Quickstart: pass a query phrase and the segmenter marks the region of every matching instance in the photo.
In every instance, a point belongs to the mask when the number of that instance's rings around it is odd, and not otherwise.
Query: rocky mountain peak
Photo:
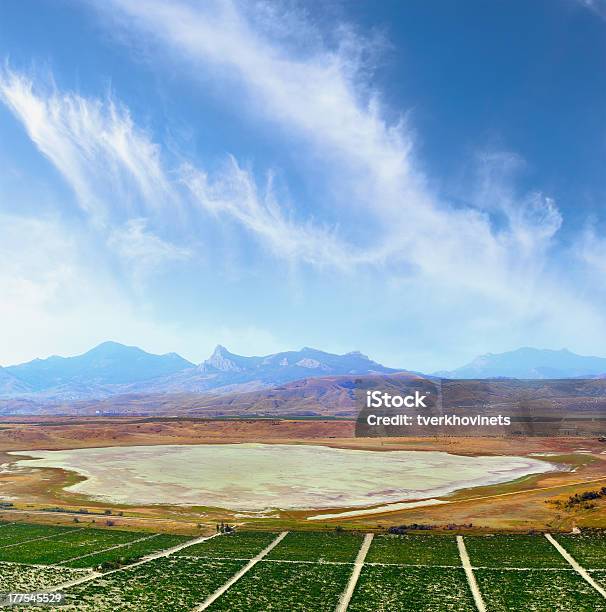
[[[239,372],[241,369],[233,358],[234,357],[226,348],[221,345],[217,345],[209,359],[205,360],[204,366],[213,368],[220,371],[227,372]]]

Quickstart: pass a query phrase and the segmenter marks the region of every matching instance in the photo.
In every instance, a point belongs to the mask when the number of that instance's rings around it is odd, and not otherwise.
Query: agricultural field
[[[362,535],[350,534],[311,532],[291,532],[267,555],[267,559],[271,559],[295,561],[338,562],[353,563],[360,548],[363,539]]]
[[[3,524],[0,551],[0,592],[46,590],[76,581],[72,586],[60,588],[66,595],[65,605],[52,609],[59,611],[111,612],[192,610],[213,596],[208,610],[243,612],[285,611],[312,612],[333,611],[346,592],[352,595],[347,609],[352,612],[472,612],[477,609],[454,536],[437,534],[375,535],[361,567],[353,565],[363,542],[363,534],[348,532],[290,532],[253,565],[247,563],[276,541],[277,533],[245,531],[220,535],[201,542],[186,536],[93,528]],[[462,537],[486,608],[490,612],[606,612],[606,598],[577,572],[543,535],[503,535]],[[605,533],[589,530],[578,535],[555,535],[560,543],[586,569],[595,582],[606,586]],[[347,587],[357,568],[361,573],[349,592]],[[184,544],[184,548],[171,552],[175,546]]]
[[[606,570],[590,570],[590,574],[593,580],[594,580],[604,588],[606,589]]]
[[[425,611],[430,612],[438,610],[446,612],[474,612],[475,606],[466,581],[464,570],[460,568],[402,567],[394,565],[385,566],[376,565],[372,566],[364,566],[348,610],[352,612],[370,612],[378,610],[386,612],[399,612],[404,609],[419,612]],[[405,602],[406,608],[402,608]]]
[[[353,567],[348,564],[320,564],[295,562],[289,563],[262,561],[208,608],[213,611],[235,612],[296,611],[333,612],[341,595],[346,586]]]
[[[594,531],[580,534],[567,534],[557,535],[556,539],[575,559],[579,563],[587,569],[606,569],[606,533]]]
[[[492,612],[509,612],[513,610],[523,612],[606,612],[606,600],[573,570],[557,570],[553,571],[536,569],[519,571],[513,570],[479,569],[474,572],[488,609]]]
[[[75,610],[87,612],[103,612],[126,611],[141,612],[162,610],[179,612],[192,609],[223,584],[246,563],[239,561],[216,561],[182,557],[168,557],[153,560],[145,564],[104,575],[96,580],[81,584],[66,590],[66,607],[62,606],[60,610]]]
[[[121,544],[127,543],[140,538],[141,534],[133,532],[104,530],[98,529],[85,528],[81,529],[72,529],[51,537],[8,543],[0,549],[0,561],[36,564],[52,564],[67,560]]]
[[[0,592],[38,591],[80,577],[88,572],[64,568],[34,566],[0,562]]]
[[[184,536],[165,534],[154,534],[150,536],[143,536],[143,540],[137,540],[132,543],[113,548],[99,552],[95,552],[66,561],[61,562],[61,566],[75,568],[99,568],[105,564],[117,563],[120,565],[125,565],[137,560],[142,557],[158,551],[176,546],[190,539],[188,536]]]
[[[6,546],[39,538],[44,538],[53,537],[69,533],[76,529],[70,527],[14,523],[3,523],[0,527],[0,550]]]
[[[465,536],[465,543],[472,566],[478,567],[501,568],[505,567],[518,568],[569,568],[568,564],[548,540],[541,535],[497,535],[493,536]]]
[[[460,567],[461,563],[457,546],[454,536],[416,535],[376,535],[373,540],[366,559],[366,563],[401,564],[407,565],[450,566]]]
[[[269,532],[238,532],[233,534],[227,534],[187,548],[175,554],[183,556],[195,556],[203,558],[220,558],[249,559],[255,556],[272,542],[278,534]]]

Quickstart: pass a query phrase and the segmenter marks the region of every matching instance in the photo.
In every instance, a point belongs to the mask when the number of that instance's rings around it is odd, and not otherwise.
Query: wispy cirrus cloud
[[[319,231],[307,236],[305,226],[297,226],[302,247],[297,247],[297,240],[277,240],[276,234],[291,235],[295,226],[276,216],[277,206],[260,205],[252,179],[235,164],[219,180],[220,189],[231,197],[210,197],[209,182],[189,175],[187,181],[206,207],[232,216],[283,253],[298,253],[309,261],[341,262],[344,249],[349,255],[349,265],[379,262],[396,270],[401,267],[447,282],[465,269],[464,277],[457,280],[471,289],[494,294],[517,295],[511,273],[527,274],[530,260],[544,257],[562,222],[554,201],[538,192],[507,199],[490,192],[488,177],[484,183],[486,201],[471,207],[456,207],[434,195],[416,159],[411,133],[403,119],[390,123],[384,118],[379,94],[365,82],[366,66],[360,59],[359,48],[367,43],[345,27],[337,44],[330,46],[295,13],[268,3],[255,4],[254,11],[245,3],[223,0],[200,3],[153,0],[144,6],[131,0],[115,0],[98,6],[103,11],[111,10],[112,19],[136,41],[146,40],[148,45],[165,47],[174,59],[191,68],[193,75],[205,71],[219,77],[230,88],[241,88],[246,105],[257,118],[281,125],[324,160],[330,181],[338,185],[343,197],[335,203],[340,207],[340,233]],[[380,243],[343,243],[342,235],[347,235],[349,215],[363,216],[370,232],[381,237]],[[295,41],[303,39],[314,42],[302,52]],[[496,212],[504,222],[496,228],[491,217]]]
[[[112,99],[102,100],[36,87],[30,78],[6,69],[0,84],[0,95],[23,124],[40,151],[49,158],[73,188],[81,205],[97,219],[103,219],[112,205],[118,218],[129,219],[171,213],[176,206],[190,206],[169,176],[179,175],[193,201],[205,210],[239,222],[281,257],[343,269],[369,263],[385,266],[395,274],[402,269],[447,283],[465,269],[465,276],[457,281],[474,291],[516,299],[514,274],[528,274],[533,260],[543,257],[560,224],[555,202],[537,193],[514,201],[510,194],[504,197],[490,176],[485,180],[483,197],[491,202],[469,207],[454,207],[434,196],[415,160],[412,139],[403,122],[389,123],[382,117],[379,96],[369,90],[361,76],[362,70],[354,34],[348,32],[345,43],[330,49],[320,41],[304,54],[267,37],[267,21],[252,18],[244,5],[226,0],[199,4],[153,0],[144,7],[128,0],[116,0],[101,7],[114,6],[131,28],[142,29],[194,67],[220,67],[241,84],[260,115],[269,121],[282,123],[297,137],[326,156],[330,178],[342,191],[339,229],[315,224],[280,204],[272,189],[260,189],[253,176],[232,159],[223,171],[211,177],[194,162],[167,170],[158,144],[135,125],[127,108]],[[381,239],[355,242],[344,238],[348,228],[347,215],[356,208],[365,219],[369,230]],[[307,25],[292,18],[282,39],[297,36],[293,28]],[[496,210],[507,221],[496,230],[490,216]]]
[[[344,272],[362,263],[380,263],[381,252],[357,251],[341,239],[334,228],[326,228],[310,222],[298,221],[290,217],[286,207],[279,203],[273,190],[271,178],[261,190],[253,175],[239,165],[235,158],[231,157],[223,170],[211,177],[206,173],[191,165],[182,167],[182,179],[196,203],[215,217],[230,218],[243,226],[260,240],[274,255],[291,262],[304,262],[320,267],[337,268]]]
[[[108,245],[134,264],[139,272],[144,268],[151,270],[161,262],[182,260],[192,257],[192,250],[172,244],[150,231],[147,218],[168,222],[181,218],[186,209],[190,215],[204,210],[233,218],[269,244],[270,250],[288,259],[343,268],[351,264],[348,246],[340,243],[332,231],[307,221],[299,223],[292,221],[277,201],[269,184],[262,195],[252,175],[240,167],[234,157],[230,157],[224,169],[212,178],[189,162],[174,162],[172,166],[162,159],[161,148],[148,134],[136,126],[128,109],[113,98],[87,98],[75,93],[61,91],[55,86],[44,86],[29,76],[7,68],[0,75],[0,98],[21,122],[38,149],[50,160],[73,190],[80,205],[98,223],[109,226]],[[188,187],[185,194],[181,189],[182,184]],[[192,210],[192,195],[196,203]]]
[[[490,179],[484,181],[486,197],[492,197],[493,205],[456,209],[432,195],[421,172],[415,168],[411,139],[402,123],[390,125],[381,117],[377,95],[363,102],[357,77],[360,69],[346,44],[335,51],[319,49],[306,58],[291,58],[283,48],[270,45],[232,2],[209,3],[205,11],[182,3],[166,3],[152,2],[141,18],[150,27],[155,26],[194,60],[227,63],[235,68],[260,108],[275,120],[282,122],[321,151],[328,151],[331,177],[347,195],[338,205],[361,210],[370,231],[381,239],[356,243],[341,236],[347,230],[346,207],[340,213],[340,231],[329,225],[318,225],[284,206],[269,185],[261,189],[253,176],[232,157],[220,172],[211,177],[193,161],[168,167],[152,137],[136,126],[127,107],[112,99],[94,99],[39,86],[28,76],[6,69],[0,84],[0,96],[22,122],[31,139],[71,185],[82,207],[100,222],[110,217],[121,224],[140,218],[168,218],[178,209],[188,208],[190,215],[200,209],[238,222],[282,258],[344,270],[367,264],[386,266],[394,272],[403,267],[446,282],[457,270],[466,269],[465,282],[472,291],[503,293],[511,267],[527,271],[528,260],[541,254],[559,227],[554,222],[558,214],[553,202],[536,193],[521,204],[490,192]],[[489,215],[495,207],[508,219],[509,226],[494,232]],[[138,4],[117,1],[139,18]],[[126,230],[113,229],[113,241]],[[180,191],[180,183],[187,187],[185,194]],[[427,240],[427,228],[431,228],[431,239]]]
[[[589,9],[601,18],[606,19],[606,0],[574,0],[579,4],[585,8]]]
[[[586,267],[592,275],[594,280],[594,287],[596,291],[602,288],[606,287],[606,238],[598,230],[598,224],[593,220],[586,225],[582,234],[575,243],[575,250],[577,257]]]
[[[155,272],[165,264],[185,261],[192,258],[194,254],[190,248],[176,245],[159,237],[148,229],[148,221],[144,218],[133,218],[124,224],[113,229],[110,234],[107,243],[112,250],[132,265],[139,277],[144,277]]]
[[[159,149],[134,123],[127,108],[112,99],[87,98],[75,93],[62,92],[53,84],[43,84],[6,66],[0,73],[0,98],[20,121],[40,152],[48,158],[73,189],[82,208],[100,223],[105,223],[112,208],[123,217],[152,210],[158,211],[164,201],[174,201],[172,189],[162,167]]]
[[[192,81],[212,78],[227,99],[236,100],[233,111],[269,126],[278,125],[300,155],[307,152],[317,174],[324,175],[324,190],[332,218],[338,219],[338,227],[306,235],[300,212],[284,217],[284,208],[264,203],[252,178],[235,163],[218,181],[192,171],[185,182],[206,209],[238,221],[275,251],[316,264],[320,261],[343,269],[371,265],[389,285],[432,297],[426,317],[443,320],[451,306],[461,313],[461,330],[499,335],[503,329],[525,329],[526,337],[566,337],[574,339],[569,313],[576,312],[585,329],[606,330],[598,305],[580,297],[578,281],[554,254],[561,248],[559,233],[564,220],[555,200],[538,189],[522,193],[516,188],[517,170],[510,154],[485,154],[482,174],[466,204],[454,204],[437,194],[416,155],[413,133],[404,114],[393,119],[367,76],[372,69],[361,57],[368,43],[347,26],[333,29],[330,42],[290,5],[261,2],[253,5],[235,0],[213,0],[202,2],[152,0],[143,6],[133,0],[93,3],[133,46],[146,45],[150,56],[157,59],[156,50],[188,72]],[[321,219],[324,211],[319,194],[315,212]]]

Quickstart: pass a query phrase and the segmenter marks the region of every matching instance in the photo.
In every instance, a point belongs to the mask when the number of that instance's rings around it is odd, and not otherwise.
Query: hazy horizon
[[[333,354],[317,346],[313,347],[307,346],[295,347],[274,353],[266,354],[255,352],[248,354],[238,354],[222,344],[216,345],[211,353],[207,354],[203,359],[196,361],[187,358],[177,351],[168,351],[164,353],[158,354],[136,345],[129,345],[113,340],[105,340],[99,344],[91,347],[80,353],[68,354],[59,354],[55,353],[44,357],[36,357],[31,360],[15,363],[6,363],[0,364],[0,368],[7,368],[26,364],[39,359],[43,360],[52,357],[68,358],[81,356],[108,344],[113,344],[132,349],[139,349],[153,355],[175,355],[187,361],[194,367],[200,365],[213,356],[218,349],[222,349],[235,356],[248,358],[265,357],[288,352],[302,352],[309,349],[323,353]],[[357,349],[341,354],[344,356],[352,354],[361,354],[372,361],[388,368],[404,371],[408,370],[428,374],[444,372],[450,370],[455,370],[469,364],[465,363],[454,364],[448,368],[428,370],[424,372],[412,364],[397,364],[380,362],[371,355],[362,350]],[[474,356],[470,363],[476,359],[488,356],[499,356],[528,350],[543,353],[550,353],[557,354],[566,353],[587,359],[606,359],[604,355],[579,355],[564,347],[560,349],[549,349],[523,346],[503,353],[496,353],[489,351],[484,354]]]

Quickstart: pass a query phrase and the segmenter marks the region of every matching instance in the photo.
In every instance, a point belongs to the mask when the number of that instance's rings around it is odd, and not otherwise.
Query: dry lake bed
[[[95,448],[52,451],[32,450],[11,452],[15,455],[33,457],[16,461],[14,468],[58,468],[76,472],[86,479],[66,489],[107,503],[145,505],[160,504],[219,507],[231,510],[258,511],[269,509],[308,509],[365,507],[378,504],[425,499],[446,495],[460,489],[507,482],[526,475],[543,473],[557,469],[554,464],[532,457],[502,456],[464,456],[435,451],[396,451],[382,452],[332,448],[322,446],[248,443],[241,444],[169,445]]]

